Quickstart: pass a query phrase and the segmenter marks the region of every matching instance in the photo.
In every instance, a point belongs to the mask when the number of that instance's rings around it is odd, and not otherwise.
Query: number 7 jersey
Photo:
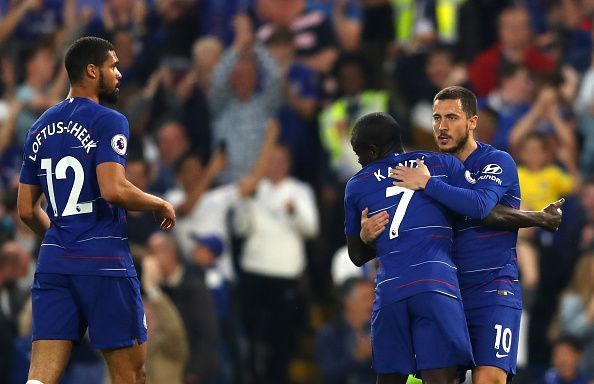
[[[120,276],[136,276],[128,244],[126,211],[122,208],[112,205],[102,198],[97,178],[96,167],[103,162],[115,162],[125,166],[129,130],[126,118],[118,112],[102,106],[86,98],[69,98],[48,109],[32,126],[26,137],[20,179],[21,183],[41,186],[47,202],[46,210],[51,222],[40,247],[36,273],[45,273]]]
[[[457,269],[452,260],[453,231],[451,214],[445,207],[421,193],[392,185],[393,180],[389,176],[389,169],[399,165],[416,167],[415,159],[423,159],[430,172],[432,177],[440,178],[447,183],[452,182],[454,177],[464,174],[464,168],[461,162],[452,156],[428,152],[414,152],[394,154],[366,166],[348,181],[346,186],[345,197],[345,235],[359,237],[361,212],[368,207],[370,217],[382,211],[387,211],[390,219],[385,231],[376,239],[376,253],[379,264],[376,280],[376,296],[374,304],[374,310],[422,292],[432,291],[460,299],[460,294],[457,277]]]

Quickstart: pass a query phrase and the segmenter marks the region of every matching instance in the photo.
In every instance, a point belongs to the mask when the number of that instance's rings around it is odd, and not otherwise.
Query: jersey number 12
[[[404,216],[415,191],[413,190],[397,186],[394,186],[386,188],[386,198],[399,195],[401,193],[403,194],[397,206],[390,228],[389,234],[389,238],[392,239],[398,237],[400,224],[402,223]]]
[[[71,156],[66,156],[59,160],[55,168],[55,173],[56,179],[67,179],[66,170],[71,167],[74,171],[74,180],[68,200],[61,216],[69,216],[93,212],[93,206],[92,202],[85,202],[79,203],[78,201],[83,185],[85,176],[83,167],[77,159]],[[58,215],[53,185],[52,158],[45,158],[41,160],[41,169],[45,169],[46,173],[47,187],[51,206],[55,217],[59,216]]]

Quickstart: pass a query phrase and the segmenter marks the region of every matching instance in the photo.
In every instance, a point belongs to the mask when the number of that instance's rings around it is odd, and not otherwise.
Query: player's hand
[[[171,230],[175,226],[176,220],[176,215],[173,206],[169,203],[163,200],[163,204],[157,213],[158,216],[161,220],[160,228],[163,230]]]
[[[557,231],[562,220],[562,210],[561,208],[565,202],[565,198],[562,198],[550,204],[542,210],[543,216],[543,223],[542,228],[548,231]]]
[[[387,212],[383,211],[376,214],[371,217],[368,217],[368,208],[366,208],[362,211],[361,218],[361,225],[360,238],[365,244],[370,245],[374,243],[376,239],[385,229],[389,221],[389,216]]]
[[[391,170],[389,176],[399,181],[393,182],[393,185],[413,190],[420,190],[424,189],[430,177],[430,172],[423,160],[416,159],[417,168],[410,167],[398,166]]]

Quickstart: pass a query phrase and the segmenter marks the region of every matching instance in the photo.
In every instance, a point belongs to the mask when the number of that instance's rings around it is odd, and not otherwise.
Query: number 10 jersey
[[[118,112],[102,106],[86,98],[69,98],[48,109],[32,126],[25,140],[20,182],[24,184],[40,185],[47,201],[47,211],[51,224],[41,244],[36,272],[42,273],[117,276],[136,276],[127,239],[127,223],[125,210],[109,203],[101,197],[96,171],[97,165],[106,162],[114,162],[125,165],[129,130],[126,118]]]
[[[452,214],[447,209],[424,194],[392,185],[394,179],[389,178],[389,169],[399,165],[416,167],[415,159],[423,159],[430,172],[432,177],[439,177],[447,183],[459,182],[459,178],[464,176],[464,168],[461,162],[453,156],[428,152],[414,152],[394,154],[366,166],[348,181],[345,192],[345,235],[359,237],[361,212],[368,207],[370,217],[384,210],[389,214],[389,223],[376,240],[376,254],[379,264],[376,280],[375,310],[419,293],[429,291],[442,293],[460,300],[460,292],[457,277],[457,269],[452,260],[453,233],[452,224]]]

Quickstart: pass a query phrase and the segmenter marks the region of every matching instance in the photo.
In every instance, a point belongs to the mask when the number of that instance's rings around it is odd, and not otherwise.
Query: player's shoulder
[[[484,166],[488,166],[489,164],[493,164],[498,166],[507,168],[511,167],[517,170],[517,166],[511,155],[507,152],[498,149],[488,144],[477,142],[478,148],[476,149],[480,151],[480,153],[477,160]]]
[[[102,120],[121,121],[125,121],[127,124],[127,118],[122,113],[118,111],[99,104],[95,103],[94,109],[96,109],[95,120],[98,121]]]

